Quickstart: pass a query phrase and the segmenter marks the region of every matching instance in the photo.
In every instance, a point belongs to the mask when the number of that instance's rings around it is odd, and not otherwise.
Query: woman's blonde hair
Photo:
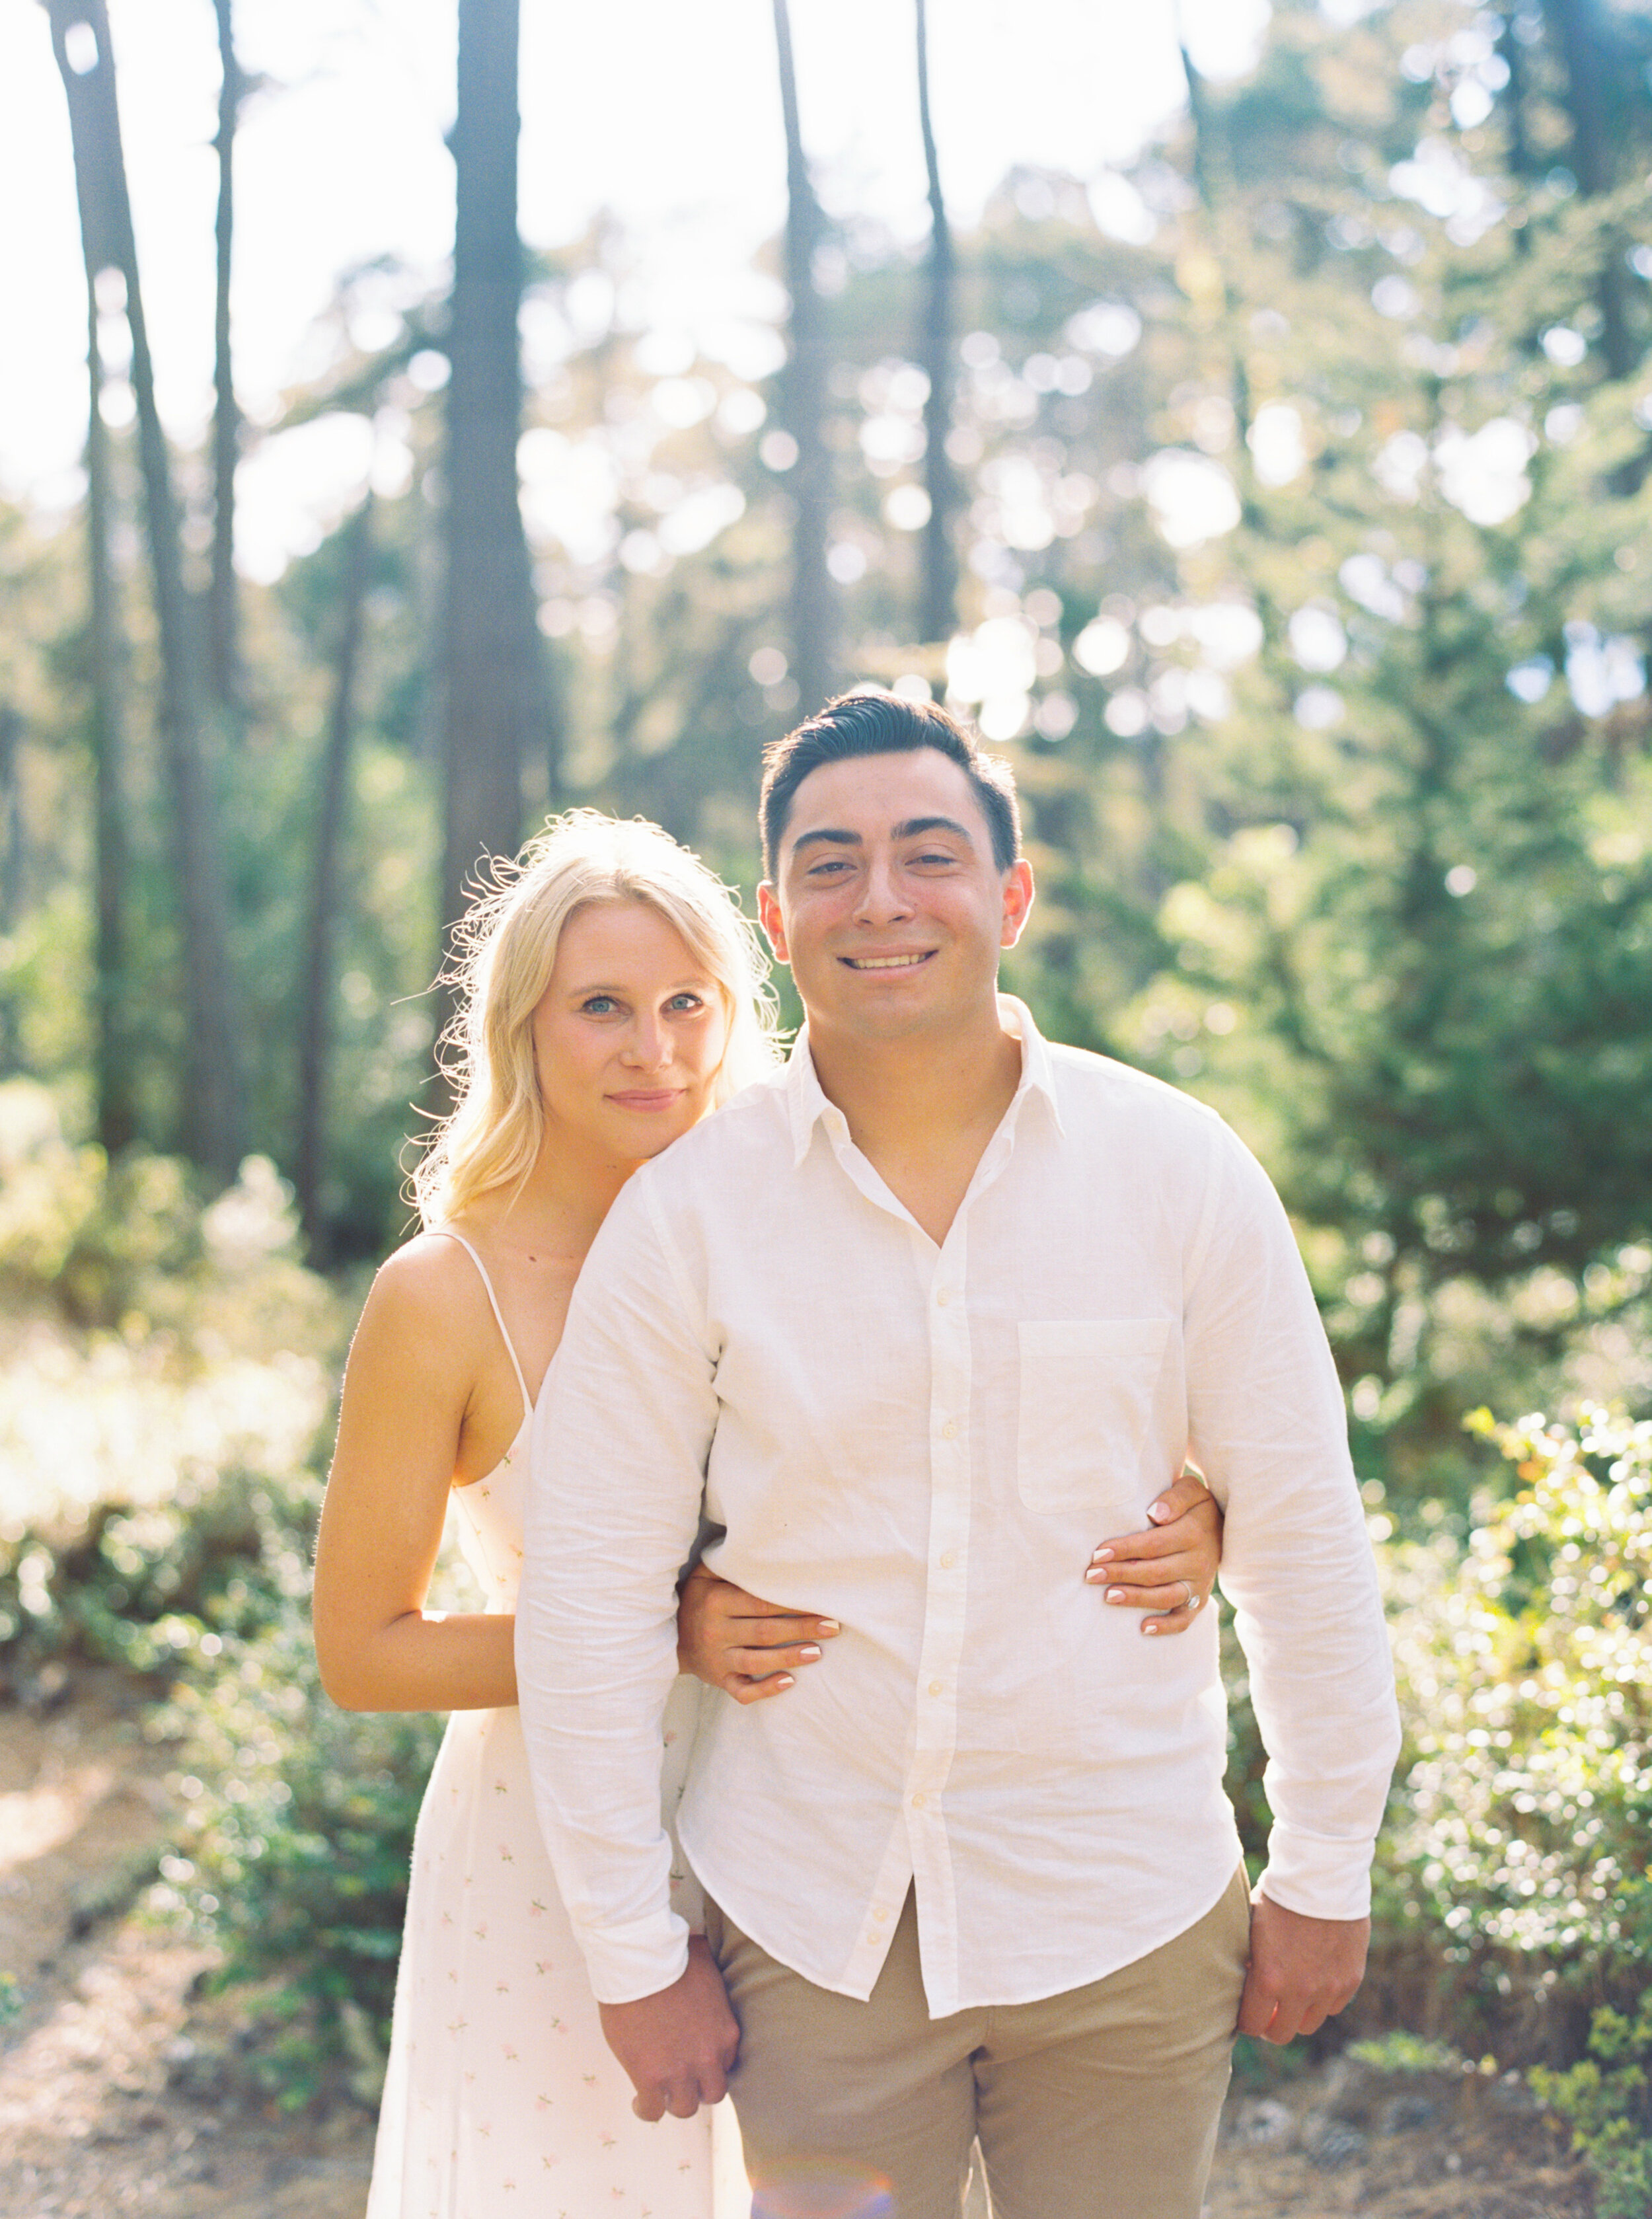
[[[562,929],[577,909],[593,903],[646,902],[670,923],[723,991],[730,1027],[712,1098],[719,1105],[778,1060],[777,1010],[762,944],[732,892],[704,864],[655,824],[581,809],[551,820],[514,862],[494,861],[491,883],[456,930],[454,953],[444,977],[456,990],[458,1005],[438,1051],[456,1107],[432,1134],[411,1180],[419,1215],[426,1228],[459,1214],[481,1195],[520,1185],[533,1167],[542,1141],[543,1116],[531,1034],[532,1016],[549,984]]]

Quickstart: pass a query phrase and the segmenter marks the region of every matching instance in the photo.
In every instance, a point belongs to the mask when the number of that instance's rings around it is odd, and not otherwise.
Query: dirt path
[[[202,2005],[196,1989],[210,1960],[147,1926],[134,1903],[170,1832],[165,1755],[144,1741],[130,1699],[112,1679],[77,1683],[57,1708],[0,1718],[0,1967],[17,1977],[22,2011],[0,2035],[0,2219],[96,2219],[127,2211],[151,2219],[362,2219],[371,2152],[371,2120],[347,2102],[320,2117],[284,2118],[216,2070],[235,2011],[231,1998]],[[1341,2061],[1320,2071],[1236,2090],[1229,2103],[1206,2219],[1588,2219],[1588,2195],[1547,2127],[1511,2085],[1479,2075],[1382,2075]]]

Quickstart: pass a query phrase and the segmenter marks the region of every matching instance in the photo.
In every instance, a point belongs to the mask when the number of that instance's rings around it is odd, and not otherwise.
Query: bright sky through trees
[[[749,272],[749,248],[780,223],[785,170],[768,0],[618,0],[596,9],[524,0],[522,225],[531,246],[566,241],[605,205],[650,239],[649,320],[689,326],[709,352],[736,349],[775,312]],[[455,0],[237,0],[236,33],[244,69],[266,83],[247,103],[237,145],[236,376],[251,417],[273,418],[283,390],[320,367],[311,332],[338,271],[383,254],[434,275],[451,246],[452,169],[442,142],[453,108]],[[1038,164],[1088,178],[1133,154],[1182,99],[1172,0],[943,0],[931,9],[935,111],[949,200],[966,221],[1013,164]],[[57,509],[77,499],[84,414],[84,303],[66,118],[42,9],[33,0],[0,3],[0,290],[16,320],[0,359],[0,488]],[[217,53],[208,0],[109,0],[140,260],[164,411],[176,437],[199,438],[209,403]],[[793,0],[804,132],[829,208],[866,211],[904,236],[926,225],[910,7],[895,0]],[[1234,75],[1252,60],[1268,0],[1182,0],[1185,33],[1208,73]],[[250,568],[277,568],[293,507],[316,496],[300,473],[252,469],[240,519]],[[316,448],[311,476],[325,483],[341,466]]]

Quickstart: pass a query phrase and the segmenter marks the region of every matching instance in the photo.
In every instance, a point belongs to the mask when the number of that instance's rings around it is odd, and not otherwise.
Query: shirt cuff
[[[1375,1838],[1353,1843],[1316,1837],[1276,1823],[1269,1839],[1269,1858],[1256,1888],[1278,1906],[1306,1917],[1351,1922],[1370,1915],[1370,1869],[1376,1846]]]
[[[575,1926],[575,1936],[585,1956],[592,1991],[599,2003],[616,2005],[640,2000],[673,1986],[687,1968],[689,1927],[675,1912],[663,1909],[643,1918],[618,1925]]]

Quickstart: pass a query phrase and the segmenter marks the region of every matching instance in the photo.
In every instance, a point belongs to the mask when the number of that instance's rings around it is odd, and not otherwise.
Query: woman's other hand
[[[1104,1587],[1108,1604],[1147,1612],[1140,1630],[1146,1635],[1185,1631],[1209,1599],[1220,1557],[1221,1514],[1214,1496],[1196,1473],[1184,1472],[1149,1507],[1150,1529],[1108,1540],[1096,1548],[1084,1577],[1089,1583]]]
[[[678,1611],[678,1666],[744,1705],[780,1694],[794,1684],[796,1669],[820,1660],[821,1643],[839,1632],[837,1621],[766,1603],[698,1564],[683,1584]]]

